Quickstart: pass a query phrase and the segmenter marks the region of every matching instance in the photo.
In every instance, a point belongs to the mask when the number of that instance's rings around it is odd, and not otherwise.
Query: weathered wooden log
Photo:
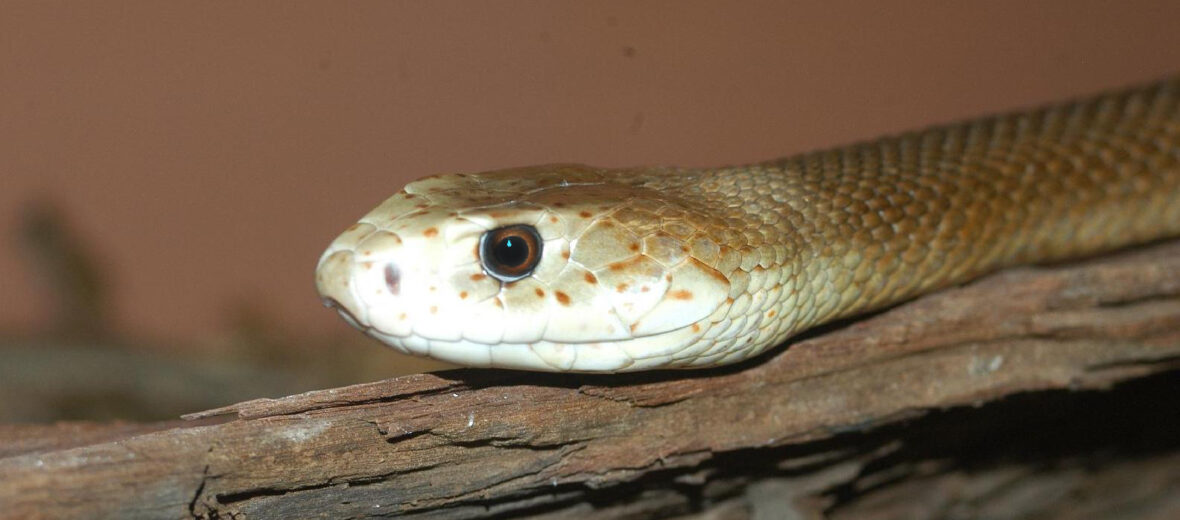
[[[1094,488],[1142,489],[1140,502],[1165,513],[1180,509],[1180,456],[1180,402],[1174,369],[1180,366],[1180,240],[1079,262],[1010,270],[870,316],[825,327],[749,363],[714,370],[599,376],[465,370],[416,375],[275,399],[261,399],[189,416],[187,422],[152,425],[100,425],[6,426],[0,433],[0,517],[239,518],[351,518],[402,515],[414,518],[535,517],[631,518],[694,515],[701,518],[804,517],[815,514],[894,517],[949,510],[1000,496],[1026,512],[1062,500],[1060,492]],[[1120,421],[1158,435],[1135,455],[1098,464],[1093,457],[1128,435],[1108,434],[1100,444],[1023,459],[1006,449],[1038,452],[1025,441],[1040,436],[1056,447]],[[1137,391],[1092,392],[1132,378],[1145,381]],[[996,495],[997,486],[1028,485],[1028,494]],[[991,435],[1006,444],[989,445]]]

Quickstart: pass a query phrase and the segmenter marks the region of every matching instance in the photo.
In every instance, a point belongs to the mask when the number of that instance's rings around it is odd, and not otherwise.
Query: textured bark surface
[[[417,375],[282,398],[257,400],[192,415],[186,424],[9,426],[0,430],[0,517],[256,518],[408,516],[414,518],[448,518],[593,515],[597,518],[671,517],[738,518],[1022,516],[1175,517],[1180,510],[1180,382],[1180,240],[1081,262],[1012,270],[916,300],[881,313],[814,331],[754,361],[718,370],[605,376],[539,374],[484,370],[463,370]]]

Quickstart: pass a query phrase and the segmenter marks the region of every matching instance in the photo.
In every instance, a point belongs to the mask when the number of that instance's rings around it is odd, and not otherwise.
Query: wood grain
[[[369,517],[404,514],[417,518],[572,515],[623,518],[700,513],[712,518],[751,518],[750,508],[733,500],[787,502],[801,511],[831,508],[835,496],[868,495],[896,501],[909,489],[929,495],[955,487],[938,465],[910,464],[912,478],[863,482],[867,464],[885,464],[919,435],[960,424],[1003,403],[970,409],[1009,395],[1064,389],[1063,403],[1122,381],[1168,372],[1180,366],[1180,240],[1078,262],[1005,271],[965,286],[923,297],[872,316],[829,326],[750,362],[717,370],[601,376],[462,370],[417,375],[275,399],[260,399],[189,416],[185,424],[92,426],[82,438],[73,425],[0,428],[0,517],[238,518]],[[1157,475],[1156,498],[1175,495],[1180,479],[1165,461],[1175,453],[1130,460],[1109,475]],[[1177,416],[1174,393],[1155,404],[1167,418]],[[1006,412],[965,438],[986,434],[1012,417]],[[1072,420],[1102,425],[1104,416],[1072,412]],[[940,485],[915,485],[923,479],[939,479]],[[1010,455],[993,447],[991,457]]]

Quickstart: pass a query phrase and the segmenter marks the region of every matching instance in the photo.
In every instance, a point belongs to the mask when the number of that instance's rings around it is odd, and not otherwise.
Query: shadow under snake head
[[[646,188],[624,171],[598,169],[577,165],[551,165],[473,174],[442,175],[417,180],[373,210],[334,241],[320,259],[316,283],[322,297],[356,327],[400,351],[472,366],[493,366],[552,371],[624,371],[716,361],[727,354],[708,355],[719,343],[701,338],[726,318],[732,285],[717,265],[736,262],[736,254],[724,259],[715,231],[725,224],[667,194]]]

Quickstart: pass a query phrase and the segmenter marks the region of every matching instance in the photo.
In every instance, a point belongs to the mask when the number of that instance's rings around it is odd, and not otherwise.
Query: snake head
[[[317,266],[317,287],[323,299],[355,327],[401,351],[465,365],[506,367],[546,371],[612,372],[689,365],[714,343],[702,339],[711,324],[725,317],[731,285],[718,266],[733,261],[703,225],[709,218],[674,200],[640,187],[623,172],[573,165],[552,165],[474,174],[442,175],[415,181],[360,219],[329,246]]]

